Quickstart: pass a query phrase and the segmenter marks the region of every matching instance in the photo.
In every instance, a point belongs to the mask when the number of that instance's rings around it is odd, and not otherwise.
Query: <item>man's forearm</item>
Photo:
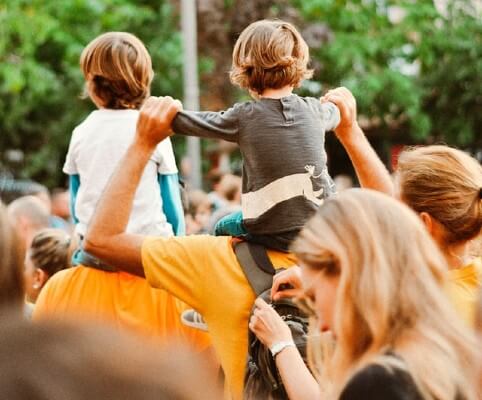
[[[389,172],[372,147],[361,129],[358,125],[354,125],[352,135],[345,135],[339,138],[350,158],[360,183],[362,187],[379,191],[393,196],[393,184]]]
[[[143,238],[137,235],[129,235],[125,233],[137,187],[145,167],[154,149],[144,145],[134,142],[130,147],[116,169],[99,201],[87,233],[84,243],[84,250],[104,260],[110,264],[139,275],[143,274],[140,256],[140,249]]]

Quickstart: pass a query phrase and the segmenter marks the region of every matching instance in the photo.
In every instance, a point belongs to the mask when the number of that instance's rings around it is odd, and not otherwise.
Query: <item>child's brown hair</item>
[[[124,32],[108,32],[99,36],[89,43],[82,53],[80,60],[80,66],[88,85],[88,89],[95,97],[99,99],[103,107],[111,109],[138,109],[150,93],[150,86],[153,76],[152,64],[150,56],[143,43],[134,35]]]
[[[265,89],[278,89],[288,85],[298,87],[304,79],[311,78],[313,71],[308,69],[309,55],[308,46],[294,26],[289,23],[279,20],[261,20],[251,24],[242,32],[235,45],[233,52],[232,68],[230,73],[231,81],[242,88],[252,91],[261,95]]]

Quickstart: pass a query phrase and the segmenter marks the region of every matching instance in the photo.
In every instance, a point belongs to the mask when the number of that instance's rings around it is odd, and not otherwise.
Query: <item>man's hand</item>
[[[182,108],[181,102],[170,97],[152,97],[148,98],[141,108],[139,118],[137,123],[136,142],[150,149],[156,148],[157,144],[172,134],[171,123],[176,115]]]
[[[332,102],[339,108],[341,117],[340,123],[335,130],[335,134],[342,142],[347,139],[356,132],[358,127],[357,120],[357,111],[356,100],[350,91],[344,87],[340,87],[329,91],[321,98],[321,102]]]

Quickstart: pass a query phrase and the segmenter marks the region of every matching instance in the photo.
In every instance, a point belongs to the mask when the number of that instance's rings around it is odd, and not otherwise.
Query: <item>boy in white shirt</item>
[[[70,182],[72,215],[76,224],[76,232],[83,238],[98,200],[110,177],[135,135],[139,108],[150,93],[150,86],[153,76],[151,59],[143,43],[132,34],[121,32],[108,32],[94,39],[84,50],[81,56],[80,65],[86,81],[86,93],[99,109],[94,111],[79,125],[74,129],[63,171],[69,175]],[[144,172],[135,200],[127,230],[132,233],[166,236],[184,234],[184,218],[182,210],[176,164],[171,143],[168,139],[159,144]],[[103,264],[80,249],[74,255],[74,264],[85,264],[99,267]]]

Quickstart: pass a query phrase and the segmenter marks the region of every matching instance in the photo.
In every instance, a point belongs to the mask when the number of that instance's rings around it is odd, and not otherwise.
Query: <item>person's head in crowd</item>
[[[33,195],[38,197],[45,201],[47,200],[46,204],[49,205],[48,194],[48,189],[44,186],[36,182],[28,180],[20,180],[8,178],[4,178],[0,177],[0,199],[7,205],[16,199],[24,196]]]
[[[383,366],[401,368],[410,374],[424,398],[441,400],[459,398],[476,399],[472,391],[474,379],[474,360],[477,353],[475,338],[457,317],[444,292],[444,285],[447,268],[445,259],[415,213],[395,199],[374,191],[351,189],[327,200],[317,213],[306,225],[293,245],[293,249],[301,265],[307,303],[311,305],[320,330],[332,332],[336,339],[336,345],[331,355],[321,361],[322,388],[331,391],[337,399],[344,384],[358,371],[365,366],[375,363]],[[322,387],[329,381],[333,383],[328,387]]]
[[[354,187],[353,180],[351,176],[343,174],[338,174],[340,175],[335,176],[333,180],[334,180],[336,191],[339,192],[349,189]]]
[[[11,306],[21,308],[24,296],[22,274],[22,257],[21,244],[17,237],[16,232],[8,215],[5,207],[0,200],[0,308]]]
[[[203,361],[178,346],[163,351],[137,338],[98,325],[92,326],[54,321],[37,321],[34,325],[14,317],[0,320],[0,383],[3,398],[11,400],[37,400],[46,399],[53,400],[118,399],[168,400],[175,399],[183,400],[220,399],[218,386]]]
[[[298,88],[304,79],[312,77],[312,70],[308,69],[309,57],[309,48],[297,29],[290,23],[279,20],[262,20],[253,23],[243,30],[234,47],[232,58],[232,68],[230,74],[231,81],[236,85],[247,90],[255,97],[262,95],[266,89],[280,89],[286,87]]]
[[[429,231],[444,252],[450,265],[456,267],[461,261],[460,259],[464,252],[467,244],[481,233],[482,223],[482,166],[473,158],[462,151],[445,146],[435,146],[418,147],[404,151],[399,155],[397,174],[399,197],[411,208],[418,213]]]
[[[233,204],[240,204],[241,200],[242,179],[238,176],[230,174],[226,174],[221,177],[219,184],[219,193],[226,199],[228,203]]]
[[[29,247],[34,235],[41,230],[49,227],[49,218],[50,214],[48,209],[44,202],[35,196],[25,196],[17,199],[8,205],[8,213],[13,222],[20,240],[24,243],[25,249]]]
[[[57,188],[52,191],[51,198],[51,214],[61,218],[67,221],[71,218],[70,208],[70,196],[68,191],[61,188]]]
[[[193,190],[188,192],[188,199],[189,203],[188,212],[186,215],[186,234],[191,234],[204,233],[206,231],[212,211],[212,203],[207,194],[201,190]]]
[[[35,303],[41,290],[51,276],[61,270],[71,267],[71,258],[75,245],[68,234],[64,231],[59,229],[46,229],[37,233],[34,237],[30,247],[27,251],[25,262],[24,277],[26,297],[29,302]]]
[[[149,95],[153,74],[151,59],[149,54],[143,43],[134,35],[124,32],[108,32],[99,36],[89,43],[81,54],[80,64],[82,72],[86,81],[86,90],[88,95],[98,108],[119,109],[138,109]]]

